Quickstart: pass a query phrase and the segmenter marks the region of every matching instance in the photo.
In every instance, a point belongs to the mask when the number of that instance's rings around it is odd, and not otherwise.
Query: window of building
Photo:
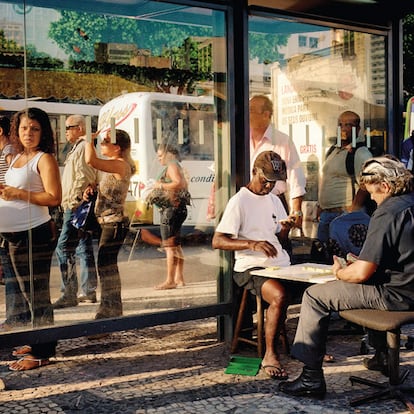
[[[314,37],[310,37],[309,40],[309,46],[311,49],[315,49],[318,48],[318,38]]]
[[[293,140],[307,179],[305,199],[303,206],[305,217],[303,222],[305,235],[309,237],[316,237],[317,225],[313,219],[318,196],[319,177],[326,152],[337,141],[337,118],[342,111],[349,110],[358,113],[361,119],[362,133],[373,154],[377,155],[383,153],[386,119],[386,58],[384,50],[384,36],[315,25],[306,24],[275,17],[268,18],[251,15],[249,21],[249,54],[250,58],[249,73],[250,97],[257,95],[265,95],[273,102],[273,111],[272,125]],[[271,82],[264,82],[262,74],[265,70],[270,73]]]
[[[307,45],[307,40],[308,40],[307,36],[303,36],[299,35],[298,38],[298,46],[301,47],[306,47]]]

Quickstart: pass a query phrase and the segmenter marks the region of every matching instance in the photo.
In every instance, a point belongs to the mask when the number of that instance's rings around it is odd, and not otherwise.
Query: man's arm
[[[270,243],[266,241],[259,241],[239,239],[233,239],[230,235],[223,233],[215,232],[212,241],[212,247],[215,249],[228,250],[232,251],[239,250],[250,250],[264,253],[268,257],[277,257],[277,251],[275,247]]]
[[[351,283],[362,283],[368,280],[375,272],[378,266],[374,263],[362,260],[357,260],[353,263],[343,268],[338,258],[334,255],[334,263],[332,267],[333,273],[337,279],[345,281]]]
[[[295,227],[300,228],[302,227],[303,216],[302,207],[303,196],[297,196],[299,197],[292,198],[291,201],[292,215],[295,220]]]

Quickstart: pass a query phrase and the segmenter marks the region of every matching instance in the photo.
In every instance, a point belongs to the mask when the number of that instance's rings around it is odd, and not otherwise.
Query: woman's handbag
[[[191,205],[191,195],[188,190],[184,189],[177,191],[170,191],[163,189],[159,188],[155,188],[147,195],[146,200],[147,204],[151,205],[155,204],[158,208],[163,209],[171,207],[176,207],[181,204]]]
[[[161,209],[163,209],[168,208],[173,206],[171,199],[170,192],[160,188],[153,188],[146,198],[146,201],[148,205],[154,205]]]
[[[180,204],[191,205],[191,195],[189,191],[185,189],[184,189],[177,191],[175,195]]]

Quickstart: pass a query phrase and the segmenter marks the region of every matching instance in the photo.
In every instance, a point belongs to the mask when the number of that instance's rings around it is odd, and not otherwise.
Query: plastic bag
[[[94,232],[100,228],[99,223],[98,223],[94,212],[97,193],[93,193],[88,201],[84,201],[78,206],[74,212],[71,224],[78,230]]]

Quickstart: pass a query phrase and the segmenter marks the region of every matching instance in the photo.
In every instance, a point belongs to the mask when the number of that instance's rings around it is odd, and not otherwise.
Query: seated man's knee
[[[283,306],[287,303],[288,299],[288,295],[284,287],[277,281],[272,280],[268,282],[270,283],[265,283],[262,287],[262,296],[265,301],[270,305]]]

